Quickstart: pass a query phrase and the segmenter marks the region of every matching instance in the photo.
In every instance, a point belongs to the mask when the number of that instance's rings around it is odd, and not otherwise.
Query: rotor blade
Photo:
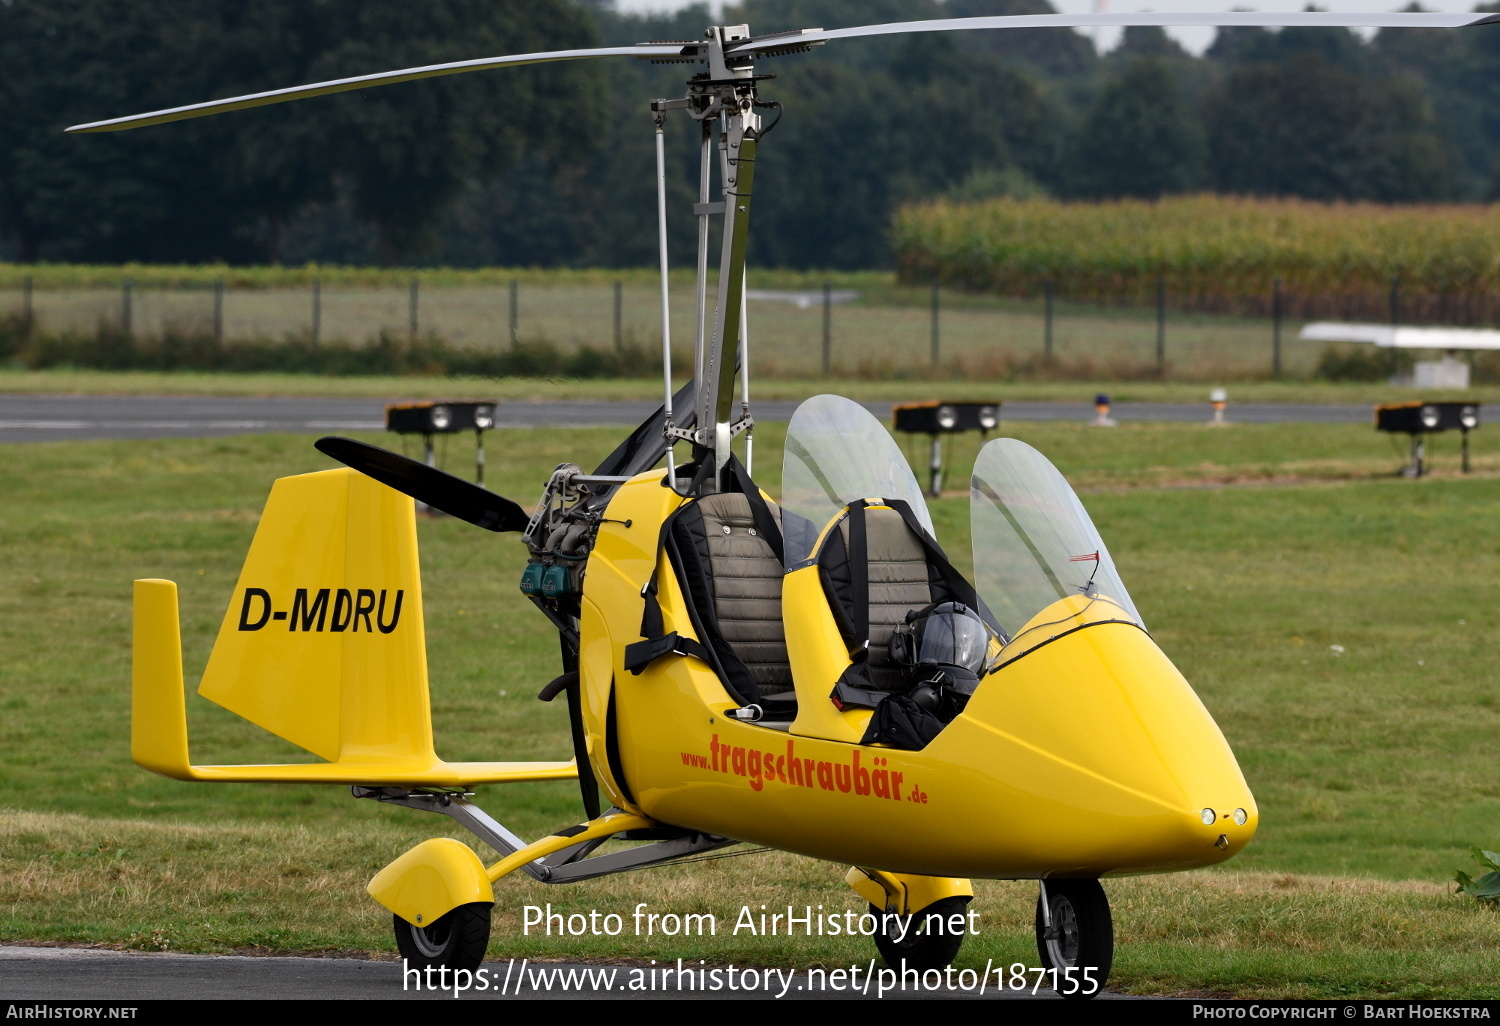
[[[557,51],[487,58],[427,66],[334,80],[217,100],[69,127],[67,133],[90,133],[118,131],[365,88],[495,68],[612,56],[655,57],[680,57],[685,44],[673,44],[643,44],[634,46]]]
[[[742,43],[725,45],[726,52],[741,53],[786,48],[791,40],[808,44],[837,39],[916,33],[990,29],[1078,28],[1095,27],[1168,27],[1191,26],[1216,27],[1335,27],[1358,28],[1454,28],[1500,23],[1500,15],[1477,13],[1392,12],[1388,13],[1284,12],[1252,12],[1236,11],[1212,13],[1159,12],[1060,14],[998,16],[902,22],[828,30],[812,29],[755,38]]]
[[[524,531],[531,518],[518,504],[472,483],[399,454],[360,441],[334,436],[318,439],[315,448],[347,466],[456,518],[494,532]]]

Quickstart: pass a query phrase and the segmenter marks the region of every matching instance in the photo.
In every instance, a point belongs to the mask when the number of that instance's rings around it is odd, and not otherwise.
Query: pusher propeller
[[[348,438],[329,436],[318,440],[314,446],[321,452],[353,469],[456,518],[494,532],[520,532],[527,528],[531,517],[518,504],[472,483],[389,450]]]

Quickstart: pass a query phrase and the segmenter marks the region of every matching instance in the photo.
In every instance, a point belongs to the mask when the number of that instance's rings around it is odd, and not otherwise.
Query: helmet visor
[[[990,633],[977,615],[966,610],[961,612],[949,607],[930,614],[923,622],[916,661],[921,664],[940,664],[963,668],[977,675],[984,669],[989,643]]]

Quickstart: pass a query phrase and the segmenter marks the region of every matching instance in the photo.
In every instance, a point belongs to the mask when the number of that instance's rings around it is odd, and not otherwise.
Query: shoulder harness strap
[[[624,669],[637,676],[653,661],[668,654],[691,656],[713,665],[712,657],[706,647],[694,639],[681,637],[677,632],[664,633],[664,622],[658,598],[659,590],[658,582],[667,538],[678,515],[696,500],[687,498],[663,520],[655,545],[655,557],[651,573],[640,591],[644,602],[640,633],[643,640],[626,646]],[[696,469],[688,489],[691,496],[707,477],[713,462],[706,460]],[[671,483],[663,480],[664,487]]]

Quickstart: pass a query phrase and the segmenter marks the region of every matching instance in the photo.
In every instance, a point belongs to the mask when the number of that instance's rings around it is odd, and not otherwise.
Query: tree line
[[[140,0],[124,7],[99,0],[0,0],[0,257],[20,260],[293,262],[432,265],[641,266],[655,261],[654,154],[647,100],[680,94],[687,67],[618,59],[504,70],[424,81],[112,135],[62,136],[64,125],[284,85],[494,54],[697,37],[714,20],[705,6],[666,16],[621,15],[605,0],[420,0]],[[889,267],[891,214],[906,203],[936,197],[1148,198],[1194,192],[1394,203],[1489,200],[1500,187],[1500,28],[1382,31],[1369,40],[1342,29],[1225,30],[1202,57],[1187,53],[1160,29],[1128,29],[1120,47],[1101,55],[1087,36],[1067,29],[940,34],[835,42],[810,54],[765,61],[763,95],[783,102],[787,114],[761,150],[751,260],[764,267]],[[1049,12],[1048,0],[746,0],[721,18],[759,31],[940,17]],[[690,262],[695,239],[696,133],[683,117],[668,123],[674,261]]]

